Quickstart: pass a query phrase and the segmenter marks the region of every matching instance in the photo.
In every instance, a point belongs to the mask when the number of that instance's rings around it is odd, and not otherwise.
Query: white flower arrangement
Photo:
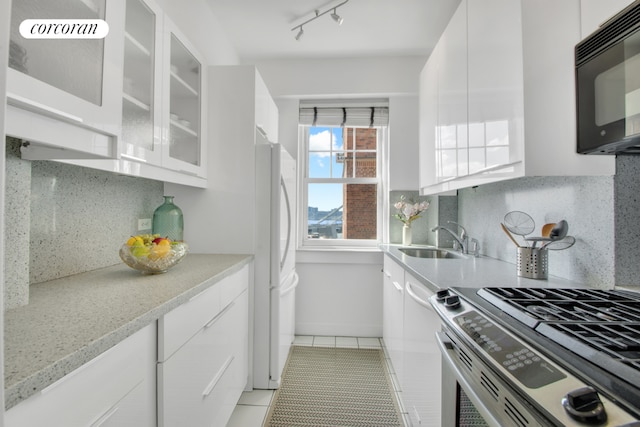
[[[413,221],[421,216],[421,215],[429,206],[429,201],[423,201],[419,203],[415,202],[412,200],[406,200],[404,195],[400,197],[400,201],[396,202],[394,205],[398,212],[393,216],[403,222],[405,225],[410,226]]]

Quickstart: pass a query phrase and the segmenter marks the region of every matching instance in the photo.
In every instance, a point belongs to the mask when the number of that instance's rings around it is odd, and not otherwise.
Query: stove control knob
[[[446,297],[445,302],[445,307],[450,310],[453,310],[459,308],[461,304],[460,305],[460,300],[458,296],[457,295],[454,295]]]
[[[607,415],[602,402],[599,397],[597,391],[591,387],[587,386],[570,392],[562,399],[562,404],[566,412],[574,419],[585,423],[595,425],[604,423],[607,419]]]
[[[441,290],[437,291],[436,295],[436,299],[440,302],[442,302],[450,295],[448,289],[443,289],[445,290]]]

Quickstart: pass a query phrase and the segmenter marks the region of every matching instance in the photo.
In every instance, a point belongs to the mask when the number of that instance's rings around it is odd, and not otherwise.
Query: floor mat
[[[292,346],[283,374],[282,383],[276,394],[264,424],[265,427],[322,426],[368,427],[379,426],[387,427],[404,425],[395,396],[382,349],[363,349]]]

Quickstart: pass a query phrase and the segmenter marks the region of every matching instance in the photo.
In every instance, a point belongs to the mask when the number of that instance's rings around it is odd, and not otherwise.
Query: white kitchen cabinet
[[[162,45],[163,12],[153,1],[126,0],[122,102],[122,121],[120,154],[123,158],[161,165],[162,133],[162,78],[164,68],[162,58]]]
[[[56,104],[51,108],[43,102],[29,103],[21,88],[26,85],[22,76],[16,94],[8,98],[9,135],[24,139],[27,143],[21,148],[23,158],[30,160],[57,160],[63,162],[106,171],[202,188],[206,186],[206,121],[201,118],[205,116],[206,70],[202,57],[193,46],[153,0],[109,0],[109,17],[110,33],[105,41],[111,37],[121,43],[117,55],[118,61],[110,65],[103,79],[108,87],[108,105],[115,104],[115,119],[110,109],[98,116],[111,126],[94,126],[92,121],[76,114],[74,109]],[[17,77],[22,73],[9,69]],[[90,113],[92,108],[78,109]]]
[[[524,130],[522,126],[524,114],[523,93],[522,28],[520,2],[511,0],[483,0],[482,2],[468,1],[468,41],[467,45],[468,65],[467,69],[468,89],[468,166],[461,175],[472,175],[493,168],[512,164],[523,161]],[[502,19],[503,14],[511,19]]]
[[[440,56],[443,49],[441,44],[437,44],[420,74],[419,95],[419,109],[420,113],[419,128],[419,187],[424,188],[437,184],[436,172],[440,170],[439,163],[436,156],[436,144],[439,140],[438,113],[438,67],[440,63]]]
[[[166,125],[164,130],[162,156],[162,166],[199,177],[206,177],[206,146],[204,132],[204,122],[202,118],[206,116],[204,99],[206,76],[206,69],[202,57],[171,20],[165,16],[164,21],[164,38],[163,43],[164,55],[165,77],[163,81],[163,115]]]
[[[225,425],[229,418],[248,380],[248,269],[246,265],[242,270],[223,279],[218,283],[169,313],[159,320],[158,407],[158,426],[182,426],[187,419],[190,426]]]
[[[468,146],[467,137],[467,44],[467,1],[463,0],[454,14],[440,40],[440,62],[437,68],[437,82],[438,86],[437,97],[438,112],[436,121],[438,129],[436,143],[436,178],[438,182],[446,181],[459,176],[468,174],[467,150]]]
[[[256,105],[255,116],[256,127],[265,137],[269,142],[278,142],[278,109],[265,84],[261,76],[256,72],[255,79]]]
[[[105,426],[131,427],[156,426],[156,327],[155,323],[137,332],[92,360],[41,391],[8,410],[5,414],[5,423],[6,427],[39,426]]]
[[[398,381],[402,378],[404,361],[403,354],[403,322],[404,288],[404,269],[387,255],[384,256],[383,272],[383,339]]]
[[[124,0],[108,0],[99,0],[92,2],[42,2],[34,0],[14,0],[12,8],[10,54],[7,82],[7,134],[30,141],[31,147],[42,145],[51,158],[114,158],[117,154],[117,141],[121,120],[122,63],[124,34]],[[22,21],[29,18],[104,19],[109,23],[109,34],[103,39],[68,39],[48,40],[23,38],[19,32],[19,26]],[[82,137],[80,143],[73,138]]]
[[[127,0],[127,13],[125,37],[124,80],[122,95],[122,129],[121,158],[176,171],[193,176],[206,178],[205,156],[206,148],[203,116],[204,112],[205,69],[201,56],[157,5],[150,0]]]
[[[421,77],[421,99],[420,154],[421,178],[421,194],[434,194],[506,179],[528,176],[614,175],[615,170],[614,156],[585,156],[576,153],[574,61],[573,50],[580,37],[580,0],[570,0],[559,3],[548,0],[482,0],[467,3],[463,1],[436,47],[438,54],[429,58]],[[456,74],[450,76],[451,65],[462,62],[455,59],[460,47],[452,49],[451,39],[464,41],[468,64],[457,71],[465,74],[465,81]],[[451,115],[455,103],[468,114],[466,124]],[[457,23],[462,10],[466,10],[467,17],[464,30]],[[457,102],[452,101],[455,87],[463,94]],[[433,91],[438,92],[435,112],[432,103]],[[435,145],[429,142],[436,134]],[[433,69],[437,69],[435,84]]]
[[[405,271],[404,317],[403,340],[403,374],[400,380],[402,391],[402,397],[404,408],[408,414],[412,425],[437,426],[441,421],[441,355],[436,338],[436,332],[441,329],[440,319],[431,306],[427,299],[435,294],[409,273]]]

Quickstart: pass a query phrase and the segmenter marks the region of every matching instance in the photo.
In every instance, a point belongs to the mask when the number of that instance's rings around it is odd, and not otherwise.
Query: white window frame
[[[383,238],[383,216],[385,204],[384,195],[385,182],[383,173],[386,169],[386,149],[388,142],[388,126],[377,126],[376,171],[376,178],[308,178],[309,164],[309,135],[311,126],[299,125],[298,174],[299,178],[298,205],[298,250],[333,249],[377,249]],[[367,184],[377,184],[376,239],[308,239],[308,185],[312,183],[331,183],[338,184],[342,183]],[[335,129],[340,126],[317,126]],[[349,128],[366,128],[357,126],[345,126]]]

